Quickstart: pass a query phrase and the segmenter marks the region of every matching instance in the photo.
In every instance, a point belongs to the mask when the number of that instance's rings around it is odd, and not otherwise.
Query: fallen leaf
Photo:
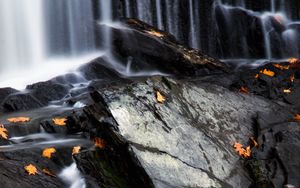
[[[292,118],[296,121],[300,121],[300,114],[296,114],[294,118]]]
[[[259,74],[256,74],[255,77],[255,79],[258,79],[259,78]]]
[[[8,139],[8,132],[6,128],[5,128],[3,124],[0,124],[0,136],[5,139]]]
[[[300,61],[296,58],[291,58],[287,60],[290,62],[288,63],[295,64],[299,62]]]
[[[72,155],[78,154],[80,151],[81,150],[81,146],[75,146],[74,148],[73,146]]]
[[[43,171],[42,172],[46,175],[53,177],[56,177],[56,175],[49,170],[45,168],[41,170]]]
[[[246,94],[250,93],[249,92],[249,89],[246,87],[244,86],[240,88],[239,91],[240,92]]]
[[[258,144],[254,137],[250,137],[250,139],[249,139],[251,144],[252,144],[253,147],[258,147]]]
[[[294,74],[290,76],[290,81],[293,82],[294,82],[295,78],[295,75]]]
[[[101,149],[104,149],[105,145],[105,141],[102,139],[97,137],[94,139],[95,145],[95,146]]]
[[[265,70],[261,70],[260,73],[261,73],[268,76],[272,77],[275,76],[275,72],[274,72],[270,70],[264,69]]]
[[[243,148],[243,145],[239,143],[235,143],[234,146],[235,150],[241,157],[245,158],[245,159],[250,157],[251,155],[251,151],[250,146],[247,146],[245,150],[245,148]]]
[[[55,118],[53,119],[52,119],[55,125],[61,126],[65,126],[66,124],[67,118]]]
[[[28,117],[14,117],[12,118],[8,118],[7,121],[11,123],[20,123],[29,122],[30,120],[30,118]]]
[[[26,172],[30,175],[35,175],[37,173],[37,169],[34,165],[30,164],[24,167],[24,168]]]
[[[56,149],[54,148],[45,148],[42,153],[42,156],[50,159],[52,155],[52,154],[56,152]]]
[[[157,31],[153,30],[150,31],[147,31],[147,33],[153,36],[159,37],[163,37],[165,35]]]
[[[166,102],[165,101],[165,97],[158,91],[157,90],[156,95],[157,102],[162,103]]]
[[[288,70],[290,67],[290,65],[283,65],[277,64],[273,64],[273,66],[281,70]]]
[[[291,93],[292,92],[291,89],[283,89],[283,92],[286,93]]]

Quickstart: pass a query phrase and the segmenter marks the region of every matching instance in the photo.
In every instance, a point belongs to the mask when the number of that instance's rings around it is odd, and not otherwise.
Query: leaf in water
[[[260,73],[261,73],[268,76],[273,77],[275,76],[275,72],[274,72],[270,70],[264,69],[265,70],[261,70]]]
[[[75,146],[74,148],[73,146],[72,155],[78,154],[80,151],[81,150],[81,146]]]
[[[29,122],[30,120],[30,118],[28,117],[14,117],[12,118],[8,118],[7,121],[11,123],[20,123]]]
[[[66,124],[67,118],[55,118],[53,119],[52,119],[55,125],[61,126],[65,126]]]
[[[0,124],[0,136],[5,139],[8,139],[8,132],[6,128],[5,128],[3,124]]]
[[[56,149],[54,148],[45,148],[42,153],[42,156],[50,159],[52,155],[52,154],[56,152]]]
[[[165,101],[165,97],[158,91],[157,90],[156,95],[157,102],[162,103],[166,102]]]
[[[34,165],[30,164],[24,167],[24,168],[26,172],[30,175],[35,175],[37,173],[37,169]]]
[[[102,139],[97,137],[94,139],[95,145],[95,146],[101,149],[104,149],[105,145],[105,141]]]
[[[56,177],[57,176],[48,169],[45,168],[43,169],[42,170],[44,174],[52,177]]]

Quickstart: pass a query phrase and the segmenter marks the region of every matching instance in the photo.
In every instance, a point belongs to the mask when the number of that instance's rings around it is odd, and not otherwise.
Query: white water
[[[77,167],[76,163],[74,161],[74,163],[64,169],[63,170],[59,175],[59,176],[69,187],[70,188],[85,188],[86,186],[85,181]]]
[[[40,26],[43,24],[42,3],[40,0],[28,0],[24,1],[10,0],[0,0],[0,22],[1,26],[0,33],[0,74],[3,74],[3,72],[8,72],[12,70],[23,68],[29,68],[38,64],[43,60],[45,56],[44,35],[44,28]]]
[[[161,4],[161,0],[156,0],[156,9],[157,23],[158,28],[162,30],[164,29],[162,19],[162,15]]]

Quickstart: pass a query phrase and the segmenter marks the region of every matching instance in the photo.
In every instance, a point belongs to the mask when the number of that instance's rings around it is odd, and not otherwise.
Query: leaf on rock
[[[291,93],[292,92],[291,89],[283,89],[283,92],[286,93]]]
[[[249,89],[246,87],[244,86],[240,88],[239,91],[241,93],[248,94],[249,93]]]
[[[290,76],[290,81],[293,82],[295,81],[295,75],[294,74]]]
[[[300,114],[296,114],[294,118],[294,120],[298,122],[299,120],[300,122]]]
[[[258,79],[259,78],[259,74],[256,74],[255,77],[255,79]]]
[[[275,64],[273,64],[273,66],[281,70],[289,70],[290,69],[290,65],[281,65],[277,63]]]
[[[8,132],[6,128],[5,128],[3,124],[0,124],[0,136],[4,139],[8,139]]]
[[[24,167],[24,168],[26,172],[30,175],[35,175],[37,173],[37,169],[34,165],[30,164]]]
[[[53,156],[51,155],[56,152],[56,149],[54,148],[45,148],[42,153],[42,156],[46,158],[50,158],[49,159]]]
[[[52,177],[56,177],[57,176],[48,169],[44,168],[43,170],[42,168],[42,171],[44,174]]]
[[[245,159],[250,157],[251,155],[251,151],[250,146],[247,146],[245,150],[245,148],[243,148],[243,145],[239,143],[235,143],[234,146],[235,150],[239,155]]]
[[[101,149],[104,149],[105,147],[105,141],[102,139],[97,137],[94,139],[95,145],[95,146]]]
[[[157,31],[153,30],[150,31],[147,31],[147,33],[153,36],[159,37],[163,37],[165,35]]]
[[[295,64],[299,62],[299,59],[295,58],[290,58],[288,61],[290,62],[288,63]]]
[[[261,70],[260,73],[261,73],[268,76],[273,77],[275,76],[275,72],[274,72],[270,70],[264,69],[265,70]]]
[[[53,119],[52,119],[55,125],[62,126],[66,126],[66,124],[67,118],[55,118]]]
[[[258,147],[258,144],[254,137],[250,137],[249,141],[250,139],[250,144],[254,147]]]
[[[20,123],[29,122],[30,120],[30,118],[28,117],[14,117],[12,118],[8,118],[7,121],[11,123]]]
[[[165,97],[158,91],[157,90],[156,95],[157,102],[162,103],[166,102],[165,101]]]
[[[74,148],[73,146],[72,155],[78,154],[80,151],[81,150],[81,146],[75,146]]]

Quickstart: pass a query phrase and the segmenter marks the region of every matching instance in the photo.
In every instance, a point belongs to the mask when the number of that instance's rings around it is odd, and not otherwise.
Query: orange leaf
[[[245,94],[249,93],[249,89],[246,87],[244,86],[240,88],[239,91],[240,92]]]
[[[152,31],[147,31],[147,33],[153,36],[159,37],[163,37],[165,35],[157,31],[151,30]]]
[[[164,103],[165,99],[165,97],[158,91],[157,90],[156,95],[157,102],[162,103]]]
[[[28,117],[14,117],[12,118],[8,118],[7,120],[11,123],[18,123],[21,122],[19,123],[29,122],[30,120],[30,118]]]
[[[43,169],[42,170],[44,174],[52,177],[56,177],[56,175],[54,174],[49,170],[45,168]]]
[[[264,69],[265,70],[261,70],[260,73],[264,74],[271,77],[275,76],[275,72],[274,72],[270,70]]]
[[[273,64],[273,66],[281,70],[288,70],[290,67],[290,65],[283,65],[277,64]]]
[[[94,139],[95,145],[95,146],[101,149],[104,149],[105,145],[105,141],[102,139],[97,137]]]
[[[37,173],[37,169],[34,165],[30,164],[24,167],[24,168],[26,172],[30,175],[35,175]]]
[[[55,125],[61,126],[65,126],[66,124],[67,118],[55,118],[53,119],[52,119]]]
[[[46,158],[49,158],[50,159],[52,155],[52,154],[56,152],[56,149],[54,148],[45,148],[43,151],[42,156]]]
[[[295,121],[300,121],[300,114],[296,114],[294,118]]]
[[[259,78],[259,74],[256,74],[255,77],[255,79],[258,79]]]
[[[6,128],[5,128],[3,124],[0,124],[0,136],[5,139],[8,139],[8,132]]]
[[[299,62],[300,61],[296,58],[291,58],[287,60],[290,62],[288,63],[295,64]]]
[[[81,146],[75,146],[74,148],[73,146],[72,155],[78,154],[80,151],[81,150]]]
[[[252,143],[253,147],[258,147],[258,144],[254,137],[250,137],[250,142]]]
[[[251,156],[251,151],[250,146],[247,146],[245,150],[242,146],[243,145],[239,143],[235,143],[234,146],[235,150],[238,154],[244,158],[247,158]]]

